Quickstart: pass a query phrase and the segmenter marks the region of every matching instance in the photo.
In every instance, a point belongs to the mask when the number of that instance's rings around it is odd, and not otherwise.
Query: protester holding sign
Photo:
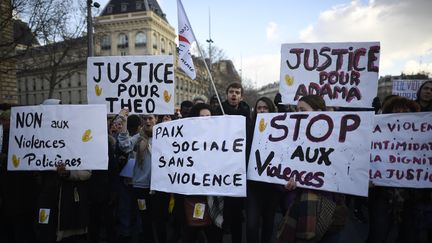
[[[183,243],[197,243],[199,231],[204,231],[208,243],[223,243],[223,234],[222,229],[224,200],[222,196],[183,196],[183,203],[185,222],[183,229],[182,240]],[[188,117],[198,117],[211,116],[212,114],[210,106],[204,103],[196,103],[191,109]]]
[[[243,86],[239,83],[230,83],[226,89],[226,94],[227,100],[222,103],[222,108],[220,107],[216,113],[218,115],[222,114],[221,108],[227,115],[240,115],[246,117],[246,132],[247,136],[246,141],[246,161],[248,161],[249,154],[251,142],[252,137],[247,135],[251,134],[250,130],[251,126],[250,113],[250,108],[248,104],[243,100],[244,92]],[[242,242],[242,215],[244,199],[240,198],[235,198],[225,197],[225,204],[224,217],[225,221],[224,226],[230,228],[231,233],[233,242]]]
[[[380,186],[371,188],[369,195],[369,230],[368,243],[373,243],[384,242],[388,239],[392,224],[401,225],[403,214],[405,206],[406,194],[409,190],[393,187],[384,187]],[[403,97],[396,96],[388,99],[383,105],[382,114],[394,113],[415,112],[421,111],[419,105],[414,102]],[[410,231],[415,223],[411,222],[412,224],[404,226],[407,228],[399,228],[399,233],[398,237],[402,240],[405,232]],[[414,238],[406,238],[406,239],[399,242],[419,242]],[[411,220],[413,220],[413,215],[410,215]],[[414,235],[410,235],[411,237],[415,237]]]
[[[417,97],[416,102],[420,105],[421,109],[421,111],[432,111],[432,80],[428,80],[421,85],[417,93]]]
[[[3,128],[4,135],[3,133],[2,140],[3,146],[0,152],[0,233],[0,242],[35,242],[36,238],[34,227],[36,217],[37,191],[37,182],[34,171],[7,171],[7,164],[9,140],[10,120],[11,110],[7,110],[0,113],[0,124]]]
[[[40,182],[39,187],[38,210],[38,225],[37,223],[38,237],[40,242],[73,242],[87,239],[89,217],[88,184],[87,182],[93,173],[89,170],[70,170],[73,166],[62,162],[55,163],[55,171],[48,171],[40,172],[38,181]],[[45,117],[52,117],[61,116],[58,118],[64,118],[59,111],[67,109],[71,111],[76,108],[62,106],[54,107],[49,106],[48,109],[43,109],[40,116],[45,115]],[[43,105],[55,105],[62,104],[60,100],[49,99],[44,101]],[[87,131],[80,137],[84,141],[90,141],[92,138]],[[101,149],[100,159],[108,156],[104,153],[103,149]],[[61,137],[61,130],[51,132]],[[68,125],[68,120],[61,120],[62,125]],[[98,108],[94,107],[93,113],[97,113]],[[60,149],[55,149],[58,154]],[[54,121],[50,127],[53,128]],[[47,121],[42,120],[41,124]],[[95,120],[101,117],[97,116]]]
[[[299,241],[322,242],[335,242],[338,237],[338,232],[343,226],[346,220],[346,206],[344,207],[344,195],[335,193],[305,189],[297,189],[296,198],[286,213],[281,226],[278,232],[278,242],[295,242]],[[320,96],[312,95],[300,97],[297,107],[297,111],[326,111],[325,101]],[[292,182],[288,182],[287,187],[292,188]]]
[[[135,193],[138,211],[141,218],[142,231],[144,235],[149,242],[166,242],[166,227],[163,220],[166,219],[168,210],[168,198],[161,197],[157,192],[150,191],[151,171],[151,157],[152,135],[153,126],[156,125],[157,116],[152,114],[143,116],[143,126],[140,132],[132,137],[131,138],[125,128],[127,127],[126,120],[128,113],[127,111],[121,113],[121,117],[123,117],[123,129],[118,138],[120,148],[125,152],[131,152],[137,145],[137,149],[135,165],[133,171],[132,181]],[[153,227],[156,233],[156,238],[153,234]],[[160,208],[164,208],[164,211],[159,211]]]
[[[264,243],[272,241],[271,240],[273,232],[274,218],[279,196],[279,192],[277,189],[277,185],[249,180],[247,186],[246,212],[247,216],[246,231],[247,243],[261,242]],[[260,97],[256,103],[252,115],[253,128],[255,126],[257,113],[271,113],[276,112],[276,108],[272,101],[266,97]],[[258,236],[261,230],[261,237]]]

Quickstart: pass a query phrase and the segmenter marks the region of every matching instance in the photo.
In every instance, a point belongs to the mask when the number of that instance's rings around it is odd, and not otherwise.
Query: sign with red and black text
[[[408,113],[386,114],[375,116],[375,124],[373,129],[372,138],[370,160],[370,178],[375,185],[394,187],[425,188],[432,188],[432,112],[420,112],[416,113]]]
[[[286,185],[290,179],[294,179],[299,187],[364,196],[368,196],[369,168],[368,158],[370,151],[370,141],[373,116],[373,112],[299,112],[297,113],[266,113],[258,114],[256,123],[248,168],[248,179],[251,180]]]

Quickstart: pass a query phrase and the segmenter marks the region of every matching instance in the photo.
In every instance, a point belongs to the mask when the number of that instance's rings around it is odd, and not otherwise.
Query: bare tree
[[[84,10],[84,5],[77,4],[72,0],[33,0],[24,7],[23,17],[30,27],[33,33],[41,45],[24,52],[20,52],[21,55],[18,72],[22,74],[25,73],[38,73],[41,78],[40,82],[48,81],[49,85],[49,89],[48,98],[52,98],[57,85],[77,72],[80,66],[85,65],[86,41],[86,37],[81,37],[86,26]],[[31,14],[35,12],[39,14]]]

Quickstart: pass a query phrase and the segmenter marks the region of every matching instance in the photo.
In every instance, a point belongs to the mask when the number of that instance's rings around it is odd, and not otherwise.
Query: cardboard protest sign
[[[13,107],[11,111],[11,116],[8,159],[8,170],[55,170],[60,163],[64,163],[68,170],[90,170],[95,169],[106,170],[108,165],[108,149],[106,111],[106,107],[102,105],[42,105],[38,106]]]
[[[153,54],[152,56],[115,56],[89,57],[87,61],[87,92],[89,104],[107,104],[108,114],[115,114],[122,108],[128,108],[130,113],[151,114],[172,114],[174,111],[174,75],[173,56],[167,55],[158,56]]]
[[[312,95],[319,95],[324,98],[328,106],[355,107],[371,107],[373,99],[377,94],[380,48],[379,42],[359,42],[357,43],[313,43],[283,44],[281,48],[281,61],[280,84],[279,91],[282,96],[282,103],[295,105],[301,96]]]
[[[408,113],[386,114],[375,116],[375,124],[373,129],[371,146],[370,163],[370,178],[375,185],[394,187],[425,188],[432,188],[432,112],[422,112],[420,113]]]
[[[246,197],[246,173],[245,150],[246,146],[245,135],[245,118],[241,116],[215,116],[213,117],[195,117],[161,123],[155,126],[153,130],[152,149],[152,159],[151,190],[163,191],[188,195],[215,195],[239,197]]]
[[[400,96],[405,97],[411,100],[416,100],[417,98],[417,92],[420,87],[426,80],[409,80],[397,79],[392,81],[392,94]]]
[[[296,182],[297,186],[306,188],[364,196],[368,195],[369,168],[368,157],[370,150],[369,146],[373,116],[373,112],[360,112],[356,113],[346,112],[301,112],[299,113],[264,113],[258,114],[251,151],[247,175],[249,180],[266,182],[285,185],[292,177]]]

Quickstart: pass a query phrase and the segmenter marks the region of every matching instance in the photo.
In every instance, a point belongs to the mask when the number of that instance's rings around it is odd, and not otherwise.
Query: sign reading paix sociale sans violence
[[[240,197],[246,197],[246,172],[245,151],[246,145],[245,118],[241,116],[214,116],[210,117],[196,117],[160,123],[153,128],[151,188],[153,190],[190,195],[214,195]]]
[[[282,103],[295,105],[302,96],[311,95],[319,95],[324,98],[328,106],[353,107],[371,107],[373,100],[377,94],[379,65],[380,47],[379,42],[359,42],[355,43],[311,43],[283,44],[281,48],[281,57],[280,84],[279,91],[282,96]]]
[[[253,140],[248,168],[248,179],[252,180],[285,185],[292,178],[299,187],[364,196],[368,196],[368,173],[369,169],[368,158],[370,150],[370,142],[373,112],[360,112],[356,113],[344,112],[303,112],[299,113],[268,113],[258,114]]]
[[[106,170],[108,166],[108,150],[106,112],[106,107],[102,105],[41,105],[39,106],[13,107],[11,111],[11,116],[9,140],[8,163],[8,170],[55,170],[60,164],[64,164],[68,170]]]
[[[175,89],[173,59],[173,55],[153,55],[151,56],[115,56],[89,57],[87,61],[87,95],[89,104],[106,104],[109,114],[116,114],[121,108],[128,108],[130,113],[145,114],[172,114],[174,110],[174,87]]]

